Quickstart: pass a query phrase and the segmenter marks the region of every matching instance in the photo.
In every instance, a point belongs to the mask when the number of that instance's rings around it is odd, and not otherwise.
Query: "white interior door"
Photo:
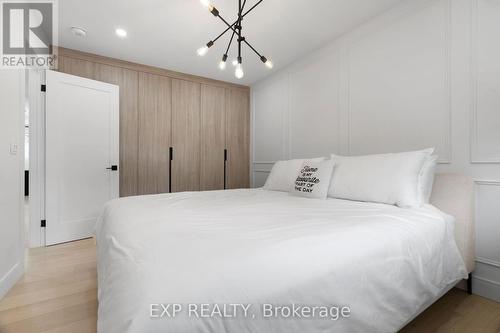
[[[119,156],[119,90],[118,86],[53,71],[47,71],[46,84],[46,244],[50,245],[89,237],[92,235],[96,220],[104,204],[119,195],[119,170],[113,170],[112,166],[118,166]]]

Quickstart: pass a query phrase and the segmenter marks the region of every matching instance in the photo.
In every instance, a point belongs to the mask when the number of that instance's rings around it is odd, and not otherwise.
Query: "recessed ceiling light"
[[[127,37],[127,31],[121,28],[117,28],[115,31],[116,35],[121,38],[123,38]]]
[[[81,37],[85,37],[87,33],[85,29],[80,27],[71,27],[70,29],[72,33],[76,36]]]

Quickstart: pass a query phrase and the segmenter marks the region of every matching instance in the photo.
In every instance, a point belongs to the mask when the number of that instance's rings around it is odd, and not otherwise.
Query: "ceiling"
[[[376,15],[395,5],[401,0],[265,0],[244,19],[243,34],[254,47],[274,63],[273,70],[267,69],[256,55],[247,47],[243,46],[243,65],[246,77],[238,81],[234,76],[234,70],[229,61],[225,71],[218,70],[218,64],[226,48],[230,37],[229,32],[217,42],[204,57],[198,57],[196,50],[221,33],[226,27],[222,21],[212,16],[199,0],[65,0],[59,2],[60,15],[59,26],[59,44],[64,47],[201,76],[249,85],[282,68]],[[235,21],[238,4],[238,0],[213,0],[222,17],[229,21]],[[87,31],[87,36],[82,38],[72,34],[70,30],[71,26],[84,27]],[[125,28],[128,32],[128,38],[119,39],[114,32],[116,28]],[[234,41],[229,56],[229,60],[233,59],[237,53]],[[250,8],[258,0],[247,0],[246,8]]]

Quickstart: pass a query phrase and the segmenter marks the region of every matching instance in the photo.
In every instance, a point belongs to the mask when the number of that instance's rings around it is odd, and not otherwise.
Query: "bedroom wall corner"
[[[5,70],[0,70],[0,168],[0,212],[0,226],[3,230],[0,234],[0,298],[2,298],[19,279],[24,274],[24,242],[23,238],[24,218],[24,203],[23,199],[24,193],[24,108],[25,74],[24,70]]]

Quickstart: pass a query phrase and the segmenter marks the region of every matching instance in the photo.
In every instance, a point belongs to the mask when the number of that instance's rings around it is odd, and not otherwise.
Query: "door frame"
[[[29,248],[42,247],[46,245],[45,238],[45,228],[41,227],[41,221],[45,219],[45,119],[45,94],[41,90],[41,86],[45,84],[45,70],[30,69],[28,72],[27,97],[29,105],[30,132],[29,149],[30,168],[29,179],[29,211],[30,215],[29,226],[29,243]]]

